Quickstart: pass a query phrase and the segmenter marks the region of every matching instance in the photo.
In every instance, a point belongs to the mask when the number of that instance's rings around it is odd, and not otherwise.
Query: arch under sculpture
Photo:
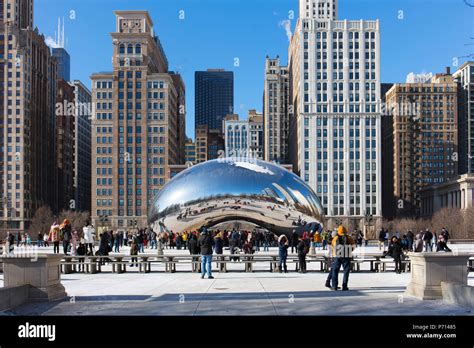
[[[319,199],[312,189],[293,173],[273,163],[252,159],[225,158],[205,162],[191,167],[180,173],[164,186],[153,200],[148,217],[155,231],[172,231],[177,232],[198,230],[202,227],[209,228],[223,222],[241,220],[256,224],[278,235],[291,233],[294,229],[299,233],[322,228],[323,209]]]

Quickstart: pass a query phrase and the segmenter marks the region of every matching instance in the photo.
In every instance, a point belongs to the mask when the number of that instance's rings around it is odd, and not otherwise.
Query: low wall
[[[28,301],[29,295],[30,285],[23,285],[21,286],[17,286],[0,288],[0,311],[5,311],[14,308],[23,304]]]
[[[468,260],[471,255],[466,253],[462,254],[444,253],[434,253],[409,253],[411,264],[411,280],[407,287],[406,294],[424,300],[439,299],[443,298],[441,283],[444,282],[456,283],[462,285],[467,285],[468,271]]]
[[[443,299],[446,303],[454,304],[469,308],[474,308],[474,287],[469,286],[450,282],[442,282],[441,284]]]
[[[29,285],[28,299],[34,301],[49,301],[62,299],[67,296],[64,286],[60,283],[60,262],[63,255],[41,254],[34,258],[20,257],[2,257],[4,272],[4,284],[5,288],[20,287],[25,285]]]

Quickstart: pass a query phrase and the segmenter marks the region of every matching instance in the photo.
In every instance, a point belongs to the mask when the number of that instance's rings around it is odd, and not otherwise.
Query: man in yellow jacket
[[[349,236],[345,227],[339,225],[337,232],[337,236],[333,238],[332,243],[333,263],[331,269],[332,274],[331,277],[332,283],[331,290],[338,290],[338,276],[341,265],[343,268],[343,283],[342,290],[345,291],[349,290],[348,285],[349,276],[351,263],[352,253],[355,247],[355,243],[351,236]]]

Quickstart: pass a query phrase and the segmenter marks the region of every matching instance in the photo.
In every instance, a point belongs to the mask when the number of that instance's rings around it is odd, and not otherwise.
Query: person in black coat
[[[202,273],[201,278],[204,279],[207,269],[208,279],[215,279],[212,275],[212,256],[213,252],[214,240],[205,229],[202,233],[198,244],[200,248],[202,260],[202,267],[201,265]]]
[[[299,241],[299,237],[295,230],[293,230],[291,237],[291,253],[293,253],[293,249],[295,249],[295,253],[297,250],[297,246]]]
[[[307,249],[307,245],[304,239],[300,238],[296,248],[298,253],[299,264],[300,266],[299,273],[306,273],[306,259]]]
[[[392,237],[392,238],[389,246],[386,255],[390,256],[394,259],[395,263],[395,272],[399,274],[402,270],[402,257],[403,253],[402,246],[400,242],[396,236]]]

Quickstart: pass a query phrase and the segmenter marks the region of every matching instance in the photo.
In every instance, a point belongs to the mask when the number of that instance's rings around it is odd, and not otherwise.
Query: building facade
[[[427,186],[420,190],[421,209],[420,214],[423,217],[429,217],[443,208],[452,208],[464,210],[473,207],[474,189],[474,174],[464,174],[443,183]]]
[[[74,210],[75,206],[74,179],[75,135],[75,127],[76,119],[74,114],[69,114],[70,109],[66,106],[75,106],[75,89],[69,83],[62,79],[57,79],[56,116],[56,142],[55,146],[56,152],[57,184],[57,194],[55,211],[69,210],[70,209]]]
[[[267,58],[265,68],[265,79],[263,105],[264,150],[264,159],[267,161],[275,161],[279,163],[288,163],[289,159],[289,146],[288,142],[289,136],[289,91],[288,70],[287,66],[281,65],[280,58]]]
[[[216,129],[222,133],[222,122],[225,116],[234,112],[234,77],[233,72],[220,69],[209,69],[206,71],[195,71],[195,126],[206,125],[210,131]]]
[[[458,84],[458,112],[459,134],[459,174],[474,173],[474,161],[471,160],[474,158],[474,61],[468,61],[459,67],[453,75]]]
[[[54,146],[55,142],[55,116],[56,82],[57,78],[56,63],[52,56],[49,48],[45,43],[45,39],[33,25],[33,0],[5,0],[0,2],[0,74],[2,81],[0,85],[0,143],[2,144],[0,152],[0,223],[2,231],[22,231],[27,229],[37,208],[44,206],[54,207],[56,199],[56,159]]]
[[[196,162],[196,145],[192,139],[188,138],[187,138],[185,142],[185,163],[188,164],[195,164]]]
[[[195,144],[196,156],[196,163],[201,163],[210,160],[216,159],[224,156],[225,152],[225,146],[224,137],[220,130],[214,129],[210,129],[205,125],[201,125],[196,127],[196,140]]]
[[[394,147],[393,140],[393,115],[389,113],[386,107],[382,110],[381,127],[382,141],[381,145],[382,149],[382,197],[382,214],[385,219],[393,219],[397,214],[397,202],[394,195],[394,158],[393,151]],[[381,96],[383,105],[386,105],[386,93],[392,88],[393,84],[389,83],[381,83]]]
[[[121,229],[146,226],[149,203],[164,185],[168,166],[184,160],[184,147],[180,149],[180,131],[182,119],[180,113],[184,112],[184,85],[178,75],[168,71],[168,62],[158,37],[154,35],[153,23],[147,11],[116,11],[116,31],[111,34],[113,45],[113,71],[93,74],[91,78],[93,83],[92,98],[93,109],[92,132],[92,220],[98,226],[105,225]]]
[[[379,221],[382,215],[381,206],[381,157],[380,106],[381,102],[380,87],[380,28],[378,20],[372,21],[361,20],[357,21],[337,20],[337,0],[300,0],[300,15],[289,47],[290,103],[293,112],[290,123],[290,156],[295,172],[316,191],[322,202],[329,221],[341,222],[349,219],[352,226],[360,228],[367,219]]]
[[[248,115],[249,138],[248,145],[253,158],[263,159],[264,153],[264,137],[263,114],[259,113],[255,110],[249,110]]]
[[[69,83],[74,89],[74,101],[75,105],[74,112],[75,126],[74,135],[74,176],[73,180],[74,192],[74,210],[91,212],[91,155],[91,113],[92,109],[91,104],[92,98],[90,90],[80,81],[76,80]]]
[[[443,74],[436,74],[429,83],[396,84],[386,93],[387,107],[393,115],[394,195],[398,202],[398,213],[418,215],[421,208],[421,204],[419,191],[423,186],[442,183],[447,181],[457,175],[458,138],[457,101],[457,85],[449,71]]]
[[[238,115],[230,115],[225,118],[224,123],[225,155],[227,157],[237,157],[263,159],[263,115],[255,110],[249,110],[248,116],[248,120],[239,120]]]

